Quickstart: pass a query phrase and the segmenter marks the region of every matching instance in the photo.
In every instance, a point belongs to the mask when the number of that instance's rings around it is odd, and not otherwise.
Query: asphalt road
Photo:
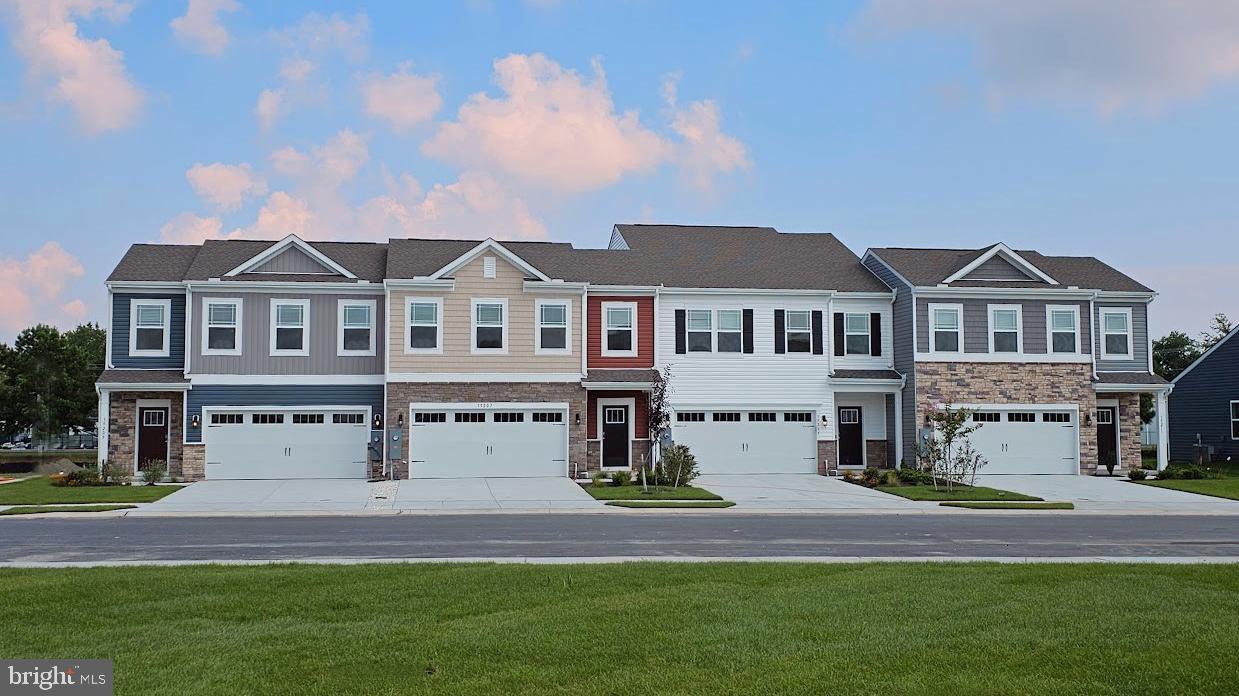
[[[989,516],[793,515],[694,516],[651,513],[640,515],[490,515],[263,518],[128,518],[0,520],[0,563],[311,560],[322,559],[689,557],[1234,557],[1239,556],[1239,524],[1234,517],[1184,516]]]

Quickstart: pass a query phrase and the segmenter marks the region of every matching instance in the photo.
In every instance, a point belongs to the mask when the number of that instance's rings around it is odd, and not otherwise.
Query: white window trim
[[[605,357],[634,357],[638,355],[639,344],[638,339],[638,311],[636,302],[602,302],[601,307],[601,355]],[[607,323],[608,311],[612,308],[626,308],[630,310],[632,319],[631,326],[632,336],[632,350],[609,350],[608,345],[608,335],[609,329]]]
[[[844,357],[851,356],[872,356],[872,317],[870,313],[856,312],[843,312],[844,320]],[[847,337],[862,335],[866,336],[866,350],[862,353],[852,353],[847,350]],[[858,332],[849,331],[848,326],[848,317],[852,316],[860,316],[864,317],[866,323],[867,329],[863,334]]]
[[[814,334],[813,319],[813,309],[801,308],[792,309],[784,308],[783,337],[784,356],[814,356],[813,349]],[[788,340],[788,334],[793,332],[798,333],[809,333],[809,350],[805,351],[794,351],[790,349],[790,343]],[[808,328],[804,330],[797,329],[793,331],[790,327],[789,316],[792,313],[803,313],[808,315],[809,319]]]
[[[686,308],[685,313],[685,321],[686,329],[685,333],[686,349],[686,354],[701,353],[714,353],[716,349],[717,341],[716,331],[717,327],[717,318],[713,310],[700,308]],[[688,333],[708,333],[710,338],[710,346],[708,350],[693,350],[688,344]],[[710,323],[710,327],[708,331],[694,330],[688,325],[689,319],[689,315],[694,312],[703,312],[708,315]]]
[[[1080,309],[1078,305],[1046,305],[1046,346],[1047,354],[1054,355],[1074,355],[1083,353],[1083,343],[1081,339],[1080,322]],[[1070,312],[1073,316],[1073,329],[1075,336],[1076,351],[1072,352],[1055,352],[1053,346],[1053,336],[1054,332],[1052,318],[1054,312]]]
[[[1239,404],[1239,400],[1231,400],[1229,403],[1228,420],[1231,430],[1231,440],[1239,440],[1239,437],[1235,437],[1234,425],[1239,419],[1235,417],[1235,412],[1234,408],[1236,404]]]
[[[987,326],[988,346],[990,354],[1002,355],[1019,356],[1024,354],[1022,304],[988,304],[987,309]],[[994,335],[997,330],[995,324],[994,317],[995,311],[1016,311],[1016,351],[995,351]],[[961,329],[963,323],[961,315]]]
[[[1120,308],[1100,307],[1098,318],[1101,354],[1101,360],[1134,360],[1134,329],[1132,319],[1132,311],[1130,307]],[[1106,336],[1113,332],[1106,332],[1105,317],[1109,314],[1122,314],[1126,316],[1127,353],[1110,353],[1107,349]]]
[[[712,319],[712,352],[718,355],[729,356],[743,355],[744,310],[742,308],[728,307],[715,309]],[[736,351],[721,351],[719,348],[719,333],[735,333],[740,335],[740,350]],[[721,330],[721,313],[727,311],[739,313],[740,319],[740,327],[736,330]]]
[[[201,355],[206,356],[242,356],[243,340],[242,335],[243,313],[243,301],[238,298],[228,298],[204,297],[202,301],[202,325],[201,340],[202,344]],[[233,349],[209,349],[210,310],[213,305],[232,305],[235,309],[235,340]]]
[[[129,357],[170,357],[171,303],[171,299],[147,299],[133,298],[131,301],[129,322],[130,326],[129,351]],[[136,349],[138,306],[161,306],[163,310],[163,347],[158,350],[140,350]]]
[[[508,302],[506,298],[471,298],[470,311],[470,333],[469,342],[471,354],[492,355],[506,355],[509,351],[509,333],[510,317],[508,309]],[[497,304],[502,306],[502,348],[477,348],[477,307],[482,304]]]
[[[338,303],[337,332],[337,356],[341,357],[352,356],[376,356],[377,316],[377,301],[372,299],[366,300],[340,299]],[[344,346],[344,323],[346,306],[365,306],[369,308],[369,348],[362,350],[347,350]]]
[[[408,355],[415,354],[443,354],[443,297],[409,296],[405,298],[404,339],[404,354]],[[413,313],[412,304],[434,304],[436,308],[436,346],[432,348],[411,348],[411,333]]]
[[[269,354],[273,357],[280,357],[309,356],[310,334],[310,299],[296,299],[272,298],[270,302],[269,331]],[[277,349],[277,325],[278,313],[277,308],[282,305],[299,305],[303,308],[302,321],[302,349],[285,350]]]
[[[535,299],[534,335],[535,355],[572,355],[572,318],[573,304],[571,300],[565,299]],[[542,328],[542,310],[543,306],[563,306],[565,310],[565,348],[543,348],[541,344]]]
[[[964,352],[964,331],[963,303],[928,303],[927,307],[928,349],[930,354],[940,354],[959,355]],[[935,312],[940,309],[957,311],[958,325],[956,331],[958,338],[958,351],[940,351],[936,349],[935,335],[937,331],[935,320]]]

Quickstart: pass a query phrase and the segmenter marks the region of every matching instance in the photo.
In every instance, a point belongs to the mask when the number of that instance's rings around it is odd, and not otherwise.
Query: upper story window
[[[134,299],[131,303],[131,325],[129,354],[133,356],[156,357],[166,357],[170,355],[170,331],[171,299],[154,299],[150,300]]]
[[[1130,308],[1110,309],[1102,308],[1101,313],[1102,337],[1102,359],[1133,359],[1131,313]]]
[[[536,340],[536,353],[555,353],[566,354],[571,352],[568,342],[569,338],[569,303],[564,301],[538,300],[535,305],[537,315]]]
[[[376,354],[376,310],[377,304],[375,300],[340,300],[338,304],[338,336],[337,351],[339,356],[362,355],[372,356]]]
[[[271,336],[270,355],[275,356],[309,356],[308,332],[309,328],[309,300],[292,300],[272,299],[271,304]]]
[[[870,326],[871,318],[869,314],[857,314],[847,313],[844,318],[844,334],[845,354],[850,355],[869,355],[871,351]]]
[[[931,352],[960,352],[962,348],[962,305],[940,305],[930,304],[929,308],[930,332],[930,346]]]
[[[812,314],[810,310],[785,310],[785,329],[786,351],[790,353],[808,353],[812,351]]]
[[[406,353],[442,353],[442,329],[441,318],[442,300],[438,298],[408,298],[406,312],[408,323],[405,347]]]
[[[602,310],[604,327],[603,346],[602,355],[607,356],[635,356],[637,352],[636,321],[636,303],[603,303]]]
[[[204,303],[204,325],[203,334],[204,338],[203,355],[241,355],[240,333],[242,309],[241,300],[231,299],[205,298]]]
[[[738,353],[742,351],[743,338],[742,333],[742,326],[743,318],[742,311],[737,309],[721,309],[716,311],[717,317],[717,351],[721,353]]]
[[[1018,305],[990,305],[988,309],[989,313],[990,347],[990,353],[1021,353],[1022,315],[1022,308]]]
[[[473,336],[472,353],[507,353],[507,323],[506,300],[496,299],[473,299],[472,304],[472,330]]]
[[[1232,439],[1239,440],[1239,401],[1230,401],[1230,415],[1232,435]]]
[[[1075,306],[1047,306],[1047,324],[1049,336],[1049,352],[1054,353],[1077,353],[1079,349],[1079,308]]]
[[[687,348],[689,352],[710,352],[713,348],[713,329],[712,312],[708,310],[686,310]]]

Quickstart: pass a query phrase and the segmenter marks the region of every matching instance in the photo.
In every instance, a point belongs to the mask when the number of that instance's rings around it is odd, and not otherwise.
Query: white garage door
[[[462,407],[439,408],[411,407],[410,478],[529,477],[567,476],[567,409],[560,405],[549,404],[530,407],[503,407],[471,408]]]
[[[815,413],[811,411],[761,410],[686,410],[676,412],[672,425],[672,438],[675,443],[687,445],[696,458],[700,472],[704,474],[798,473],[817,473],[817,454]]]
[[[252,410],[212,408],[204,414],[204,440],[206,451],[206,479],[366,478],[369,434],[367,410]]]
[[[971,443],[986,459],[987,463],[979,472],[985,474],[1077,474],[1079,470],[1077,416],[1075,410],[1051,410],[993,406],[980,409],[973,415],[974,424],[981,427],[968,436]]]

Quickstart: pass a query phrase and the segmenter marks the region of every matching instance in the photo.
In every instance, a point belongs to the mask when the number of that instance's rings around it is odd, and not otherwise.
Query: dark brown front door
[[[169,409],[165,407],[139,407],[137,417],[137,457],[139,469],[145,468],[144,464],[149,461],[156,460],[167,460],[169,437]]]
[[[602,444],[603,466],[629,468],[630,464],[629,453],[629,409],[625,406],[603,406]]]
[[[862,427],[862,414],[860,407],[838,407],[838,439],[839,467],[859,467],[864,465],[864,447]]]
[[[1116,423],[1117,409],[1113,407],[1098,407],[1097,414],[1098,465],[1105,468],[1109,465],[1117,466],[1117,438]]]

